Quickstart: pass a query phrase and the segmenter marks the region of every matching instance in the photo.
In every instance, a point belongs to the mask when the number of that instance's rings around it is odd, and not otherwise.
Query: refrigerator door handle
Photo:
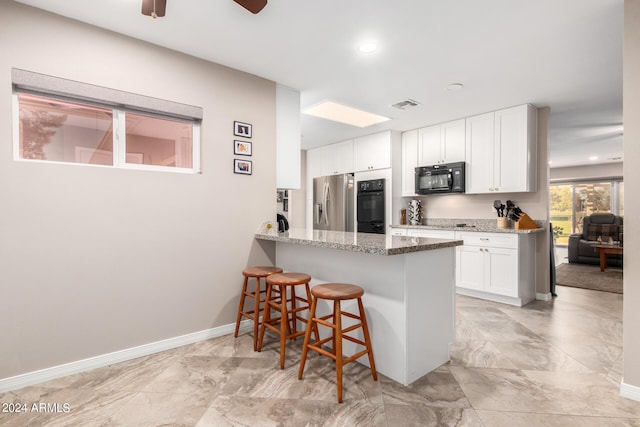
[[[315,222],[316,224],[320,224],[322,216],[322,204],[320,203],[316,203],[315,205],[314,203],[315,211]]]
[[[329,183],[325,181],[323,189],[322,208],[321,217],[322,223],[323,221],[325,225],[329,225],[328,215],[327,214],[327,205],[329,201]]]

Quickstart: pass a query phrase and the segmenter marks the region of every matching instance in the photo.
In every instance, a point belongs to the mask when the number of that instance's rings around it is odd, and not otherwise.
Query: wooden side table
[[[599,244],[594,246],[595,250],[599,251],[600,261],[600,268],[601,272],[604,272],[607,265],[607,254],[623,254],[623,247],[618,245]]]

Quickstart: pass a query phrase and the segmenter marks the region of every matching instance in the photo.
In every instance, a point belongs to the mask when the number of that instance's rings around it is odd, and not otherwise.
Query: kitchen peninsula
[[[292,229],[286,232],[274,234],[255,234],[262,245],[275,245],[276,264],[286,271],[304,272],[312,276],[311,286],[329,282],[354,283],[366,289],[363,300],[370,329],[376,367],[379,372],[400,383],[407,385],[448,361],[450,346],[455,339],[455,247],[463,244],[461,240],[455,240],[302,229]],[[355,343],[346,342],[342,351],[347,355],[356,353]],[[329,305],[318,305],[319,314],[329,314]],[[343,308],[347,311],[355,311],[355,307],[346,302]],[[360,358],[361,363],[368,364],[367,358]]]

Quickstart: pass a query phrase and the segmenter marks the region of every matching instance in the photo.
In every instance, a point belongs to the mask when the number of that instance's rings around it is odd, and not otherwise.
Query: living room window
[[[14,159],[96,165],[138,169],[199,173],[199,134],[202,109],[172,102],[14,69]]]
[[[557,245],[567,245],[569,234],[582,232],[583,218],[593,213],[608,212],[623,216],[623,200],[624,184],[621,179],[572,182],[561,182],[550,184],[550,217]]]

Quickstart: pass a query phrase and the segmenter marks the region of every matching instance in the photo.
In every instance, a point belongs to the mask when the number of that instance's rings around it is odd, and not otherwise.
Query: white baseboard
[[[549,291],[549,293],[536,293],[536,300],[547,301],[553,300],[552,299],[552,295]]]
[[[51,380],[137,358],[210,339],[233,333],[235,329],[235,323],[158,341],[135,347],[93,357],[69,363],[23,374],[8,378],[0,379],[0,393],[18,389]],[[241,328],[253,326],[251,321],[247,320],[241,322]]]
[[[624,383],[624,378],[621,382],[620,391],[620,396],[626,398],[636,401],[640,402],[640,387]]]
[[[456,287],[456,293],[459,294],[476,298],[507,304],[516,306],[520,307],[528,303],[533,300],[533,298],[527,299],[505,296],[488,292],[480,291],[466,288]]]

